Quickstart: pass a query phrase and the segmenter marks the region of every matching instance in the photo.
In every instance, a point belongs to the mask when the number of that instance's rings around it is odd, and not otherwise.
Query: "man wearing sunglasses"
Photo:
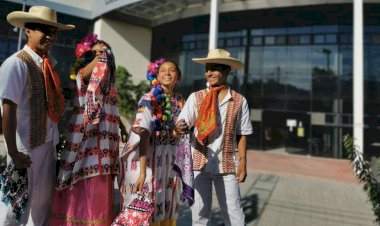
[[[193,134],[192,149],[194,176],[194,203],[192,207],[192,215],[193,225],[207,225],[209,221],[211,213],[212,195],[212,183],[214,184],[215,190],[222,213],[224,224],[228,226],[232,225],[237,226],[245,225],[245,219],[241,203],[240,193],[238,183],[244,182],[247,174],[246,165],[246,136],[252,134],[252,126],[249,115],[249,109],[246,99],[241,95],[230,88],[227,83],[227,77],[231,69],[239,69],[243,68],[243,63],[236,59],[231,57],[229,52],[221,49],[210,50],[206,58],[192,58],[195,63],[205,64],[205,77],[209,86],[208,88],[191,94],[187,100],[178,118],[176,132],[180,134],[187,132],[189,128],[194,127]],[[236,148],[238,152],[236,157],[235,154]]]
[[[7,159],[7,167],[0,177],[1,188],[0,193],[0,225],[45,225],[51,205],[55,182],[55,171],[56,157],[55,146],[58,142],[59,135],[57,126],[64,108],[63,97],[61,93],[59,77],[54,68],[56,62],[49,53],[56,39],[58,30],[70,30],[76,26],[57,23],[57,16],[55,10],[42,6],[32,6],[28,12],[16,11],[8,14],[7,19],[11,25],[23,29],[27,39],[26,44],[22,50],[9,57],[0,67],[0,104],[2,112],[2,124],[5,141],[8,154]]]

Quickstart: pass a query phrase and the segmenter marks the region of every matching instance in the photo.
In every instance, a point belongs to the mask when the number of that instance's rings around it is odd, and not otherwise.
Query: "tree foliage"
[[[363,184],[363,189],[367,194],[368,198],[372,205],[372,208],[376,217],[375,222],[380,223],[380,184],[376,179],[374,174],[373,174],[369,163],[363,159],[362,155],[358,151],[358,147],[354,144],[354,140],[351,136],[347,134],[343,138],[344,147],[348,154],[348,158],[353,164],[354,169],[357,177]]]
[[[118,90],[119,102],[119,107],[120,115],[124,117],[129,121],[133,120],[137,110],[137,105],[140,98],[143,94],[147,92],[150,88],[149,84],[145,81],[140,81],[136,86],[132,80],[132,76],[127,70],[127,69],[119,65],[116,70],[116,86]]]

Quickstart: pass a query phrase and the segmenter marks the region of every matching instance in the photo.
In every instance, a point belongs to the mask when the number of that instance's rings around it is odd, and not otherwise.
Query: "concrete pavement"
[[[341,160],[321,158],[284,154],[273,154],[269,152],[253,151],[248,151],[248,175],[246,181],[240,185],[243,206],[248,226],[375,226],[371,205],[367,200],[367,196],[353,174],[350,163],[345,160]],[[220,209],[214,192],[213,197],[211,226],[223,225]],[[191,221],[190,209],[182,206],[177,224],[179,226],[191,226]],[[0,156],[4,156],[5,152],[2,136],[0,136]]]
[[[248,151],[249,171],[246,182],[240,185],[247,226],[373,226],[377,225],[373,222],[375,218],[371,209],[371,205],[367,200],[366,194],[356,180],[348,161],[282,154],[273,154],[264,152]],[[223,225],[221,213],[214,193],[213,195],[212,216],[211,225]],[[183,206],[177,225],[182,226],[191,226],[191,216],[189,208]]]

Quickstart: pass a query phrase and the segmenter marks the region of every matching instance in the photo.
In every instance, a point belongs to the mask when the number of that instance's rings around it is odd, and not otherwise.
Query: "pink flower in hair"
[[[148,65],[148,72],[152,75],[156,75],[157,73],[157,71],[160,65],[165,62],[165,59],[163,58],[161,58],[153,62]]]
[[[91,46],[98,40],[97,38],[97,34],[88,34],[88,35],[84,37],[81,41],[81,43],[78,43],[75,52],[75,54],[77,58],[84,54],[86,52],[90,50],[91,50]]]

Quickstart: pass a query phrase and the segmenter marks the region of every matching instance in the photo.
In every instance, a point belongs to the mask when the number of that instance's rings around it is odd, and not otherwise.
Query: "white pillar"
[[[22,37],[23,29],[21,28],[19,28],[19,32],[18,43],[17,50],[20,51],[21,49],[21,45]],[[25,11],[26,4],[26,0],[23,0],[22,12],[23,11]]]
[[[97,34],[98,35],[98,39],[103,39],[101,38],[102,30],[102,21],[103,20],[99,19],[95,21],[94,24],[93,30],[93,34]]]
[[[363,71],[363,0],[354,0],[354,13],[353,44],[353,59],[354,63],[353,84],[353,112],[354,122],[353,124],[355,144],[357,146],[360,153],[364,153],[363,147],[363,143],[364,113],[363,102],[364,104],[363,91],[363,82],[364,78]]]
[[[217,48],[218,36],[218,0],[211,0],[210,11],[210,20],[209,39],[209,50],[211,49],[215,49]]]

